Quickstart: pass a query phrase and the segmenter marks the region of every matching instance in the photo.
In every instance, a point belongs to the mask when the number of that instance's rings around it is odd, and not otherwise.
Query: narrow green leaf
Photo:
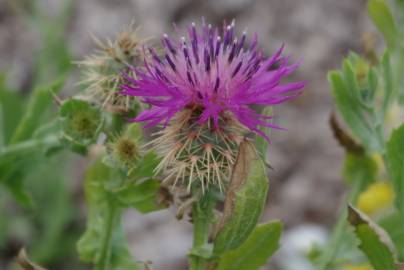
[[[375,270],[396,270],[396,267],[394,255],[390,248],[392,246],[391,241],[386,233],[379,227],[358,210],[349,205],[348,210],[348,220],[353,227],[354,225],[355,233],[360,241],[359,247],[366,255],[374,269]]]
[[[7,88],[2,80],[0,75],[0,102],[2,109],[3,118],[2,119],[2,125],[0,128],[2,129],[4,144],[8,144],[22,116],[23,111],[24,101],[23,97],[17,91],[13,91]]]
[[[52,104],[52,92],[58,92],[63,86],[65,81],[65,77],[58,78],[59,79],[47,86],[39,87],[35,89],[31,96],[24,115],[12,137],[11,142],[13,144],[27,139],[31,136],[42,121],[42,116]]]
[[[234,250],[224,253],[221,258],[217,270],[255,270],[264,265],[268,259],[279,247],[279,242],[282,230],[282,224],[278,221],[277,221],[257,226],[246,241],[241,246]]]
[[[393,75],[391,66],[390,57],[388,51],[387,51],[383,54],[382,59],[382,66],[384,85],[384,91],[382,107],[381,114],[382,112],[382,120],[383,120],[392,102],[395,95],[393,80]]]
[[[356,74],[355,76],[354,70],[351,64],[347,58],[343,62],[343,73],[346,84],[347,87],[349,91],[348,92],[351,96],[353,101],[355,101],[359,106],[360,95],[358,83],[356,79]]]
[[[374,68],[372,67],[370,67],[368,72],[368,76],[369,94],[368,99],[370,104],[372,104],[374,101],[375,96],[377,91],[378,85],[378,79],[377,74]]]
[[[5,132],[4,115],[3,106],[1,102],[0,103],[0,150],[5,144]]]
[[[395,194],[395,203],[403,218],[404,216],[404,124],[398,128],[393,131],[390,138],[387,143],[387,154],[386,152],[387,160],[387,165],[392,181]]]
[[[240,145],[238,156],[232,174],[228,191],[226,197],[223,215],[218,227],[218,232],[214,241],[214,253],[217,257],[224,252],[238,247],[246,240],[257,224],[261,216],[265,204],[268,188],[268,181],[264,164],[258,156],[254,147],[250,142],[245,141]]]
[[[358,103],[353,95],[348,87],[341,73],[337,71],[333,71],[328,74],[328,79],[331,85],[332,91],[336,105],[340,113],[351,130],[352,130],[353,134],[357,136],[366,147],[367,149],[371,150],[380,151],[382,147],[379,141],[373,128],[369,124]]]
[[[392,14],[388,5],[388,1],[382,0],[368,0],[368,13],[373,22],[378,29],[383,35],[386,42],[389,47],[393,47],[396,46],[397,38],[397,30],[395,22]]]

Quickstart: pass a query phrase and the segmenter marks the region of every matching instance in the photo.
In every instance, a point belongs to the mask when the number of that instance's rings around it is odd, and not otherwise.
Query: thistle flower
[[[224,24],[222,37],[219,30],[203,23],[199,32],[194,23],[188,29],[188,38],[182,37],[177,43],[165,34],[162,40],[164,55],[159,57],[154,49],[149,49],[151,58],[145,61],[145,70],[135,69],[137,78],[127,75],[127,83],[122,86],[124,95],[141,97],[143,102],[152,106],[131,120],[137,122],[146,122],[145,128],[162,124],[165,128],[158,132],[154,144],[163,159],[158,169],[167,172],[166,182],[174,178],[174,186],[179,179],[188,179],[188,188],[198,178],[203,188],[208,184],[214,183],[220,188],[224,187],[235,158],[238,144],[250,131],[270,140],[260,127],[280,128],[270,122],[272,117],[257,113],[251,106],[270,106],[277,105],[299,95],[305,83],[299,82],[281,84],[281,79],[288,75],[297,68],[299,64],[289,64],[289,58],[282,56],[283,46],[271,57],[266,59],[257,47],[257,38],[256,34],[248,47],[246,43],[247,33],[243,33],[240,39],[235,38],[234,21],[229,25]]]
[[[78,84],[86,85],[82,97],[98,104],[103,108],[116,112],[126,112],[133,108],[136,103],[137,99],[131,96],[124,96],[117,94],[120,90],[120,85],[125,80],[121,75],[124,71],[134,77],[136,76],[129,67],[138,65],[143,59],[143,52],[141,49],[143,42],[138,36],[137,32],[138,28],[135,28],[133,22],[118,33],[114,41],[107,39],[104,43],[95,37],[93,38],[98,48],[96,53],[85,58],[85,60],[76,63],[84,69],[83,80]]]

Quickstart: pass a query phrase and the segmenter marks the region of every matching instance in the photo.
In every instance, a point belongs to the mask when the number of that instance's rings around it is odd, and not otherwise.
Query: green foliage
[[[30,215],[33,215],[34,222],[40,228],[34,234],[35,241],[30,246],[30,253],[36,261],[46,264],[50,264],[55,261],[62,260],[68,256],[73,257],[75,242],[79,234],[77,226],[75,224],[78,213],[72,197],[70,197],[66,173],[68,166],[71,166],[71,156],[63,152],[58,155],[51,158],[46,158],[47,162],[37,167],[35,173],[28,175],[26,187],[32,195],[33,201],[33,207],[30,211]]]
[[[404,219],[404,124],[400,126],[400,127],[393,131],[389,140],[387,143],[387,165],[389,170],[395,193],[395,199],[396,205],[402,216]]]
[[[348,183],[353,184],[356,182],[360,182],[363,184],[360,188],[361,191],[365,189],[368,185],[374,182],[377,174],[377,166],[374,160],[366,155],[359,155],[351,153],[347,153],[344,164],[343,173],[344,178]]]
[[[394,100],[395,94],[394,80],[393,75],[390,58],[390,54],[387,50],[383,55],[381,61],[382,59],[381,66],[382,64],[381,70],[382,68],[382,76],[384,83],[383,87],[384,91],[383,101],[381,114],[382,118],[382,122],[383,121],[388,110],[390,106]]]
[[[23,111],[24,101],[21,95],[16,91],[7,88],[5,84],[5,75],[1,74],[0,77],[0,105],[1,109],[0,118],[0,130],[1,136],[0,147],[8,144],[12,135],[22,116]]]
[[[223,252],[237,248],[247,239],[257,224],[261,216],[265,204],[268,187],[268,182],[265,167],[262,161],[257,155],[253,145],[246,141],[240,145],[238,157],[232,175],[226,198],[223,216],[220,222],[218,232],[214,242],[214,252],[215,256],[220,256]]]
[[[85,191],[88,205],[87,226],[86,231],[77,244],[77,249],[80,257],[83,261],[106,267],[100,269],[109,269],[110,266],[114,269],[137,269],[136,264],[132,262],[129,250],[122,234],[120,209],[112,194],[109,190],[108,184],[115,181],[119,181],[111,169],[98,160],[91,166],[87,170],[85,182]]]
[[[346,156],[343,171],[344,179],[352,186],[351,191],[347,199],[347,203],[355,204],[360,193],[370,184],[375,181],[375,178],[377,174],[376,165],[372,159],[363,154],[360,155],[348,152]],[[341,258],[348,257],[346,256],[352,254],[354,246],[354,239],[352,239],[353,235],[347,230],[347,213],[346,209],[343,209],[337,222],[330,240],[325,249],[321,252],[319,257],[316,260],[316,270],[328,270],[336,257]]]
[[[396,248],[398,255],[399,259],[404,262],[404,228],[403,223],[404,225],[404,220],[400,214],[399,212],[394,212],[384,217],[379,221],[379,225],[388,233]]]
[[[279,242],[282,230],[282,224],[278,220],[270,223],[258,225],[244,243],[236,249],[227,252],[222,255],[217,270],[254,270],[258,269],[266,263],[268,259],[279,247]]]
[[[154,177],[154,170],[160,161],[160,159],[153,151],[149,151],[137,161],[136,165],[129,170],[128,174],[130,179],[139,179],[150,178]]]
[[[158,202],[158,194],[160,190],[160,182],[155,179],[148,179],[144,181],[139,183],[130,183],[115,191],[115,195],[118,201],[122,207],[132,207],[136,209],[142,213],[146,213],[162,209],[167,206]]]
[[[85,181],[85,190],[88,206],[88,218],[86,231],[78,243],[77,247],[81,260],[95,264],[100,269],[109,269],[110,266],[114,269],[138,269],[137,264],[133,262],[124,237],[121,226],[121,217],[120,212],[127,207],[132,207],[143,213],[159,210],[167,207],[158,201],[160,186],[158,181],[151,178],[153,175],[153,168],[143,170],[142,174],[136,176],[139,178],[127,178],[127,174],[115,168],[110,167],[104,163],[100,159],[88,168]]]
[[[0,183],[4,184],[14,196],[17,201],[25,206],[32,205],[32,201],[24,188],[24,180],[26,176],[30,174],[43,159],[46,152],[44,149],[50,149],[58,146],[59,142],[55,134],[46,132],[45,128],[39,124],[47,118],[45,113],[49,110],[52,104],[52,99],[51,92],[60,90],[64,83],[64,79],[62,78],[47,86],[39,87],[31,95],[26,109],[22,113],[22,107],[24,103],[22,96],[10,92],[6,90],[0,91],[1,95],[8,99],[1,106],[3,114],[11,117],[10,119],[6,118],[2,123],[13,132],[4,133],[4,139],[8,144],[4,147],[0,149]],[[16,123],[8,122],[12,120]],[[16,114],[13,113],[15,108]]]
[[[375,25],[382,34],[387,43],[389,47],[395,47],[397,40],[397,31],[395,21],[386,0],[368,0],[368,10],[369,16],[372,20]]]
[[[71,165],[70,156],[64,155],[62,156],[58,155],[46,159],[46,163],[37,164],[35,168],[26,176],[24,190],[29,190],[31,208],[21,209],[4,190],[0,190],[1,201],[0,202],[0,212],[2,216],[7,218],[0,220],[0,226],[1,230],[4,235],[0,237],[0,249],[6,250],[15,243],[19,243],[28,248],[34,260],[40,262],[45,265],[54,265],[58,269],[64,269],[59,265],[61,261],[69,261],[69,266],[75,269],[83,269],[78,266],[78,260],[74,250],[75,242],[78,236],[77,218],[78,214],[74,205],[73,200],[69,193],[69,188],[67,188],[66,167]],[[2,254],[0,254],[0,261],[7,261],[11,258],[2,258]]]
[[[34,132],[43,121],[42,117],[47,110],[53,105],[53,99],[52,94],[57,92],[61,90],[64,85],[65,77],[61,77],[61,78],[57,80],[49,85],[36,88],[31,95],[29,102],[25,111],[24,115],[19,124],[11,139],[11,144],[14,144],[23,140],[26,140],[30,138]]]
[[[50,78],[54,78],[63,75],[67,74],[72,66],[72,59],[66,38],[67,30],[69,26],[69,22],[73,16],[75,0],[65,0],[61,6],[60,10],[56,10],[54,15],[50,17],[49,12],[45,12],[42,5],[37,1],[32,2],[32,12],[28,18],[27,23],[30,27],[40,35],[41,40],[45,41],[42,45],[43,47],[35,54],[34,61],[35,68],[33,80],[35,84],[40,84],[46,81]]]
[[[336,71],[330,72],[328,78],[330,82],[332,89],[335,102],[338,109],[347,124],[350,128],[353,134],[355,134],[366,147],[368,149],[375,151],[381,151],[382,146],[379,139],[374,125],[369,122],[366,111],[361,105],[359,98],[360,95],[357,82],[354,78],[354,72],[350,63],[346,60],[344,63],[344,72]]]
[[[359,248],[365,253],[375,270],[396,270],[396,265],[394,255],[389,246],[391,241],[388,237],[386,233],[379,227],[358,210],[352,207],[349,207],[349,214],[348,219],[351,225],[354,226],[356,236],[359,238],[360,242]]]
[[[387,142],[385,137],[389,135],[391,128],[397,125],[397,119],[393,119],[392,110],[396,104],[402,104],[404,90],[403,86],[404,58],[403,28],[404,22],[402,14],[404,6],[400,1],[368,0],[368,13],[373,22],[384,38],[387,47],[379,60],[374,51],[366,53],[369,59],[361,57],[355,54],[351,54],[344,60],[342,70],[329,72],[329,79],[338,111],[350,130],[364,150],[365,155],[355,155],[348,150],[345,162],[344,178],[353,186],[349,201],[354,204],[359,193],[378,177],[384,177],[388,174],[393,184],[394,191],[396,195],[396,205],[400,212],[392,214],[385,214],[380,218],[380,223],[390,235],[402,259],[402,230],[404,207],[402,190],[404,186],[404,175],[403,168],[404,160],[403,151],[404,139],[402,127],[394,131]],[[395,265],[394,256],[379,240],[378,233],[374,231],[375,224],[371,223],[365,218],[355,226],[355,232],[361,241],[361,248],[364,252],[375,269],[401,269],[402,265]],[[321,257],[319,269],[325,270],[334,262],[339,260],[344,256],[344,252],[338,252],[346,242],[350,234],[347,230],[345,221],[346,211],[343,211],[335,228],[330,242]],[[369,156],[375,152],[384,158],[385,168],[380,164],[376,165],[375,161]],[[391,9],[389,3],[394,3]],[[351,249],[344,247],[345,251]],[[363,179],[359,183],[357,179]]]

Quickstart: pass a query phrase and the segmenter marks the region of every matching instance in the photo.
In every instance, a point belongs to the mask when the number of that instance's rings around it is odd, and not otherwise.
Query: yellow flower
[[[360,194],[358,199],[357,206],[361,211],[369,215],[376,214],[382,210],[392,205],[393,199],[393,191],[390,183],[384,181],[382,182],[377,182],[371,185],[364,191]]]
[[[373,268],[368,264],[363,264],[359,265],[348,265],[344,267],[343,266],[343,270],[373,270]]]

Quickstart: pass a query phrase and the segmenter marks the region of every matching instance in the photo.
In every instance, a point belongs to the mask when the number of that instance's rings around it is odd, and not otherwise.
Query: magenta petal
[[[165,35],[162,39],[163,48],[164,52],[159,56],[153,48],[148,49],[150,57],[145,59],[144,68],[131,69],[136,73],[136,78],[128,74],[123,74],[126,81],[122,86],[120,94],[138,97],[152,108],[144,111],[132,121],[147,123],[145,127],[149,127],[161,124],[166,127],[174,115],[187,107],[198,107],[203,109],[197,121],[201,125],[211,120],[217,129],[222,112],[231,112],[238,121],[247,128],[269,141],[267,136],[259,127],[281,129],[270,122],[272,116],[260,115],[253,110],[251,106],[273,106],[283,103],[300,95],[305,83],[299,82],[283,83],[284,79],[299,67],[300,62],[290,64],[290,57],[282,55],[285,46],[283,45],[270,57],[265,59],[257,47],[257,35],[254,36],[249,46],[244,46],[247,42],[245,34],[235,42],[235,34],[234,25],[225,25],[223,33],[220,37],[218,28],[208,27],[205,23],[199,30],[194,24],[187,29],[187,36],[177,42]]]

